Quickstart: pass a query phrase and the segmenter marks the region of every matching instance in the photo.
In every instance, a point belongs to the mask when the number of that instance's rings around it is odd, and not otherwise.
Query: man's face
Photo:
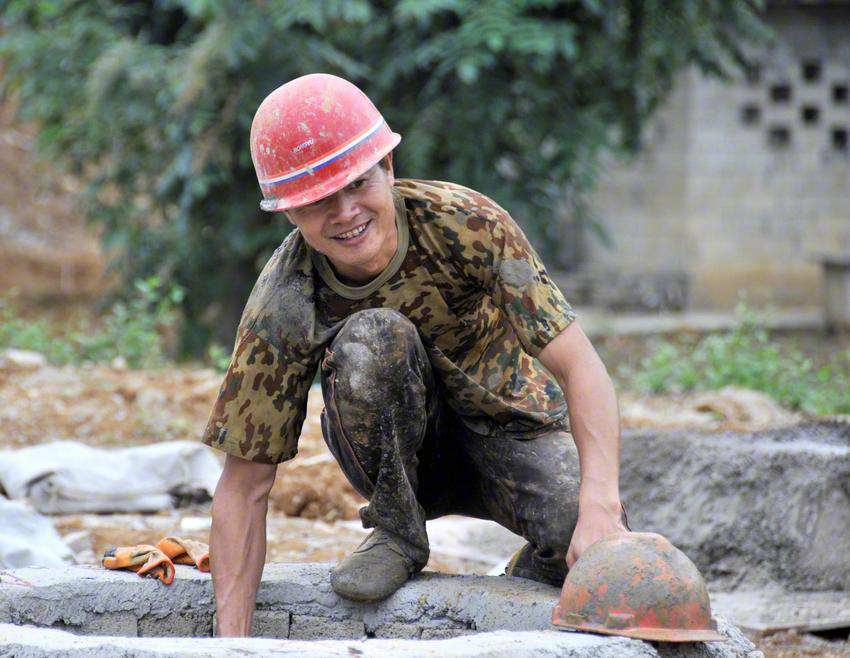
[[[386,158],[386,170],[380,165],[376,165],[341,190],[317,202],[287,211],[290,221],[299,228],[305,240],[312,248],[326,256],[340,277],[345,281],[361,284],[373,279],[389,264],[397,248],[397,232],[394,201],[391,190],[394,180],[391,158]]]

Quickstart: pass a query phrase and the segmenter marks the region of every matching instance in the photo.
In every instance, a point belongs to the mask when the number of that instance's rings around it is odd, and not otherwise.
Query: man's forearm
[[[580,508],[595,504],[619,515],[620,502],[618,481],[620,454],[619,417],[615,392],[611,381],[600,362],[599,364],[588,364],[588,368],[576,368],[572,375],[570,385],[564,387],[570,412],[570,427],[579,452],[581,472],[581,481],[579,497]]]
[[[246,636],[250,634],[257,590],[261,579],[266,550],[266,518],[268,503],[268,489],[272,485],[250,488],[246,492],[245,483],[226,476],[226,471],[216,489],[212,510],[212,523],[210,543],[211,567],[216,603],[218,636]]]
[[[567,328],[540,353],[540,360],[556,378],[566,397],[570,415],[571,433],[578,449],[581,475],[578,505],[578,518],[567,556],[567,562],[570,568],[586,548],[594,542],[612,534],[627,531],[621,520],[621,506],[619,492],[619,469],[620,447],[619,416],[614,388],[603,364],[580,327],[575,323]]]

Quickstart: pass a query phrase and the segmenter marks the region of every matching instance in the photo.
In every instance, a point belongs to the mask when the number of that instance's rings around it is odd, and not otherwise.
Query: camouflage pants
[[[355,489],[371,502],[360,511],[364,527],[380,527],[402,539],[409,557],[420,567],[427,563],[429,552],[425,520],[452,513],[493,520],[529,541],[534,568],[545,571],[551,581],[566,574],[565,556],[577,520],[579,475],[577,451],[570,435],[561,430],[524,440],[502,436],[481,436],[468,429],[442,398],[417,330],[404,316],[392,310],[376,309],[353,314],[325,353],[321,371],[325,409],[321,420],[326,443]]]

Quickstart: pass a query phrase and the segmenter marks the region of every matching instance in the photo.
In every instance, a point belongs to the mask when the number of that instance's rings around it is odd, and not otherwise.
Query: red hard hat
[[[718,633],[711,614],[709,597],[703,578],[693,563],[664,537],[654,533],[627,533],[602,539],[589,546],[569,571],[562,588],[560,600],[553,612],[552,623],[562,628],[650,640],[672,642],[720,641],[727,638]]]
[[[250,143],[252,158],[264,199],[261,203],[262,210],[280,211],[309,204],[335,193],[376,164],[399,144],[401,136],[392,132],[371,100],[358,87],[343,79],[329,74],[310,74],[295,79],[279,87],[266,97],[256,112],[251,128]]]

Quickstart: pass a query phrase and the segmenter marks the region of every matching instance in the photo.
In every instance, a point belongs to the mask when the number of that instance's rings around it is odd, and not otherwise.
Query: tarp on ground
[[[188,495],[201,490],[211,497],[221,471],[221,465],[207,446],[194,441],[174,441],[128,448],[113,449],[97,448],[73,441],[57,441],[14,450],[0,451],[0,484],[8,497],[14,499],[25,499],[39,512],[47,514],[99,512],[144,512],[173,508],[175,496]]]
[[[75,561],[72,551],[62,540],[49,519],[35,512],[22,502],[11,501],[0,495],[0,568],[15,568],[36,566],[41,567],[60,567]]]

